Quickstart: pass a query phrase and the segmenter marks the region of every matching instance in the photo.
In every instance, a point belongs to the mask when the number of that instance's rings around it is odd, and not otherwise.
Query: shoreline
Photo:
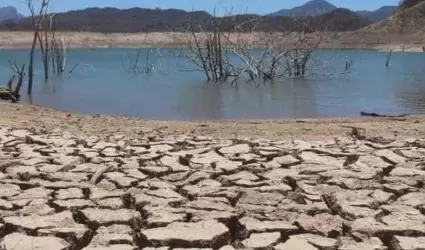
[[[136,117],[126,117],[102,115],[90,115],[61,111],[28,104],[16,104],[2,103],[0,107],[0,125],[11,126],[15,128],[32,129],[44,129],[53,130],[57,128],[72,133],[86,135],[92,134],[101,136],[106,133],[121,133],[136,137],[141,130],[151,130],[160,131],[165,135],[183,135],[188,134],[209,136],[215,138],[233,138],[237,137],[281,140],[294,139],[317,140],[332,140],[337,137],[346,136],[351,133],[353,127],[364,131],[366,135],[397,139],[404,138],[416,138],[425,137],[425,116],[409,116],[401,118],[370,117],[350,118],[334,118],[275,120],[228,120],[206,121],[166,121],[141,119]]]
[[[186,36],[187,34],[179,32],[129,33],[111,33],[107,34],[103,33],[87,32],[58,32],[58,36],[64,36],[68,48],[91,48],[95,49],[108,48],[181,48],[185,46]],[[340,32],[336,38],[330,38],[334,35],[330,33],[320,33],[311,35],[323,36],[327,41],[320,47],[324,49],[361,49],[383,51],[393,50],[393,52],[405,51],[406,52],[422,52],[423,42],[422,37],[417,34],[383,34],[375,32],[367,32],[358,31],[354,32]],[[32,32],[28,31],[0,31],[0,49],[27,49],[31,47],[32,39]],[[291,46],[298,38],[297,34],[289,34],[283,38],[283,45]],[[251,38],[253,34],[242,34],[242,36]],[[260,33],[254,37],[262,37]],[[258,40],[259,45],[261,48],[261,40]],[[231,36],[231,39],[236,39],[236,37]]]

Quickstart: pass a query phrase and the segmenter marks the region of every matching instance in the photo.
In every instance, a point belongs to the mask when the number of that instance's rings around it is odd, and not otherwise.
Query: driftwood
[[[12,92],[9,88],[1,87],[0,88],[0,99],[5,100],[6,100],[10,101],[14,103],[18,102],[19,98],[13,90]]]
[[[10,101],[14,103],[18,102],[20,98],[20,90],[22,86],[23,82],[25,66],[25,64],[21,65],[19,65],[15,62],[13,62],[9,60],[9,63],[11,68],[14,72],[14,73],[11,78],[10,78],[6,84],[6,87],[0,87],[0,99]],[[16,86],[14,86],[14,82],[16,82]]]
[[[376,113],[361,112],[361,116],[373,117],[377,117],[392,118],[402,118],[408,116],[408,114],[394,115],[384,115]]]

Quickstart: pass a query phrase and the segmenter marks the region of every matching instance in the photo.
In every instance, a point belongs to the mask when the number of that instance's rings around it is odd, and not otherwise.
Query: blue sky
[[[111,6],[119,8],[141,7],[150,8],[173,8],[189,10],[205,10],[211,12],[216,8],[218,11],[226,9],[233,9],[233,12],[242,13],[246,12],[260,14],[266,14],[284,8],[291,8],[295,6],[301,5],[309,0],[51,0],[51,9],[55,12],[60,12],[75,9],[79,9],[96,6],[101,7]],[[396,5],[399,0],[327,0],[331,3],[339,7],[349,8],[355,10],[373,10],[385,5]],[[24,0],[0,0],[0,6],[11,5],[16,6],[22,14],[27,14],[28,12],[23,4]],[[41,0],[33,0],[36,2]]]

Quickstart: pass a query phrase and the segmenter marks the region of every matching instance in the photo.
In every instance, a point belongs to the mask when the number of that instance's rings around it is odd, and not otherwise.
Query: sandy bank
[[[58,34],[64,37],[69,48],[106,48],[110,47],[119,48],[165,47],[181,47],[185,45],[186,37],[187,34],[174,32],[150,33],[117,33],[109,34],[89,32],[62,32]],[[366,49],[387,50],[392,49],[396,51],[422,51],[423,41],[423,37],[419,34],[382,34],[374,32],[348,32],[339,34],[329,33],[321,33],[320,35],[327,39],[322,45],[323,48],[339,48]],[[32,41],[32,32],[16,32],[0,31],[0,48],[30,48]],[[294,33],[286,35],[282,42],[288,46],[299,40],[299,34]],[[261,38],[266,35],[259,33],[254,35],[245,33],[244,37],[249,38],[260,39],[256,42],[261,43]],[[232,34],[231,39],[236,40],[236,34]]]
[[[155,129],[164,134],[190,134],[211,136],[215,138],[224,138],[241,137],[275,139],[304,139],[308,140],[323,139],[332,139],[339,136],[345,136],[351,131],[351,127],[357,127],[365,129],[368,136],[383,136],[387,138],[416,138],[425,137],[425,117],[409,117],[401,119],[381,118],[334,119],[289,120],[273,121],[194,121],[190,122],[176,121],[161,121],[143,120],[129,117],[91,116],[64,112],[30,105],[5,103],[0,106],[0,125],[10,125],[14,127],[40,129],[53,129],[58,128],[78,134],[93,134],[101,136],[106,133],[121,133],[133,136],[141,131]]]

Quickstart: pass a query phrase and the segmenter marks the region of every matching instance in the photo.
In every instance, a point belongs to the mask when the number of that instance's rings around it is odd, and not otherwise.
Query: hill
[[[316,16],[325,14],[333,11],[337,9],[337,7],[324,0],[312,0],[300,6],[295,7],[291,9],[282,9],[276,12],[268,14],[268,16],[294,16],[299,17]]]
[[[324,14],[329,13],[337,9],[338,7],[330,3],[325,0],[312,0],[304,4],[290,9],[283,9],[273,13],[267,15],[270,16],[291,16],[302,17],[323,15]],[[361,10],[359,11],[355,11],[358,15],[362,17],[367,19],[372,22],[378,22],[383,20],[391,16],[398,7],[399,6],[385,6],[373,11],[365,11]]]
[[[388,32],[395,33],[393,32],[408,33],[418,33],[425,32],[425,1],[418,1],[418,3],[410,7],[404,7],[400,9],[393,15],[389,18],[383,21],[369,26],[363,29],[364,31],[383,32]]]
[[[12,6],[7,6],[5,7],[1,7],[0,10],[0,22],[8,20],[10,21],[14,21],[19,19],[22,17],[18,12],[16,8]]]
[[[135,8],[123,10],[112,8],[90,8],[88,9],[56,14],[54,27],[58,30],[63,31],[87,31],[109,33],[161,32],[169,32],[186,31],[189,25],[192,24],[197,27],[201,27],[205,30],[211,30],[217,24],[224,30],[231,31],[237,25],[244,23],[243,27],[247,30],[251,30],[256,25],[258,31],[300,31],[307,27],[307,31],[319,31],[323,30],[342,31],[358,29],[370,24],[370,21],[359,16],[355,13],[345,9],[338,9],[320,16],[299,18],[296,22],[292,17],[272,16],[244,15],[240,15],[225,17],[214,17],[206,12],[199,11],[195,12],[189,12],[172,9],[166,10]],[[32,23],[30,18],[25,18],[17,22],[9,23],[0,23],[0,30],[13,30],[17,31],[26,30],[31,30]]]
[[[392,15],[398,8],[397,6],[384,6],[374,11],[356,11],[356,13],[360,16],[369,20],[372,22],[379,22],[384,20]]]

